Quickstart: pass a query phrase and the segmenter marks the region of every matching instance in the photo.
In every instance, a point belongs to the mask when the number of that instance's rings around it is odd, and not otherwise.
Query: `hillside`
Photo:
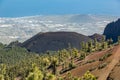
[[[2,70],[2,73],[0,73],[0,77],[1,75],[6,73],[5,78],[11,78],[9,79],[17,78],[14,80],[23,80],[26,78],[30,78],[28,77],[33,75],[32,74],[37,76],[36,74],[40,75],[43,77],[45,77],[46,76],[42,74],[46,74],[48,79],[46,80],[51,80],[51,76],[55,78],[61,78],[64,80],[68,80],[75,79],[75,78],[79,80],[83,76],[88,75],[88,74],[92,76],[90,80],[119,80],[120,78],[118,74],[119,70],[120,58],[120,45],[118,44],[112,45],[114,44],[106,45],[104,44],[107,42],[98,42],[95,44],[100,44],[102,45],[96,48],[97,45],[89,45],[89,47],[82,47],[82,51],[81,49],[80,51],[74,48],[66,49],[61,50],[54,53],[51,52],[43,55],[39,55],[35,53],[29,52],[24,48],[17,47],[13,46],[14,47],[9,48],[4,45],[0,44],[0,66],[1,70],[0,71]],[[1,69],[5,67],[3,66],[6,65],[6,69],[5,69]],[[91,51],[90,52],[86,49],[91,49]],[[6,70],[5,73],[4,72],[3,74],[4,70]],[[57,79],[52,79],[55,80],[59,80]],[[86,79],[84,80],[88,80],[90,79]],[[29,80],[31,79],[26,79]],[[37,79],[32,79],[35,80]],[[44,79],[39,79],[42,80]],[[86,76],[85,78],[87,78]],[[39,80],[38,78],[37,80]],[[90,72],[87,72],[88,71]],[[6,76],[7,74],[7,77]]]
[[[56,51],[68,48],[69,47],[73,47],[79,49],[80,49],[80,43],[85,42],[87,42],[91,40],[90,38],[84,35],[78,33],[72,32],[48,32],[46,33],[39,33],[26,41],[24,43],[23,42],[21,46],[26,48],[27,49],[29,50],[27,51],[35,52],[39,53],[49,51]]]
[[[89,55],[82,61],[75,60],[75,63],[77,67],[71,70],[70,71],[72,76],[80,77],[83,76],[86,71],[89,71],[93,74],[99,79],[96,80],[119,80],[120,78],[118,74],[118,73],[120,70],[120,65],[119,67],[120,59],[120,53],[119,55],[120,51],[120,45],[118,46],[113,47],[115,48],[105,50],[98,52],[91,53],[90,55]],[[62,76],[67,76],[67,73],[63,73],[65,74],[62,74]],[[102,58],[104,57],[106,56],[106,58]],[[109,56],[106,55],[110,54],[109,55]]]
[[[118,40],[118,36],[120,36],[120,19],[117,20],[117,21],[109,23],[105,28],[103,35],[107,36],[106,37],[106,39],[108,39],[112,38],[114,42],[117,42]]]

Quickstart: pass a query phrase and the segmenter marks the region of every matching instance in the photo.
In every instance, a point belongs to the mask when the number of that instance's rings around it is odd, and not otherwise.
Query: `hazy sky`
[[[120,0],[0,0],[0,17],[14,17],[25,16],[42,15],[51,15],[58,14],[56,15],[61,14],[97,14],[114,15],[120,15]]]

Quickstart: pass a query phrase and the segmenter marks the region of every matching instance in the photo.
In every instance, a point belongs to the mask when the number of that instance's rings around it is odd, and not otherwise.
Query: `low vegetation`
[[[95,41],[89,41],[88,43],[84,43],[84,42],[80,45],[82,46],[81,50],[77,50],[76,48],[71,48],[71,46],[67,49],[59,50],[61,51],[51,52],[47,52],[43,54],[38,54],[31,52],[29,52],[24,48],[19,47],[15,46],[8,47],[7,45],[0,44],[0,80],[12,80],[20,78],[18,79],[22,80],[58,80],[56,79],[61,80],[96,80],[96,77],[89,72],[89,71],[85,73],[82,77],[73,77],[70,73],[64,77],[60,77],[60,75],[66,72],[68,72],[73,69],[77,67],[75,63],[75,61],[76,59],[83,60],[85,59],[87,55],[88,55],[92,52],[103,50],[107,49],[112,43],[108,44],[104,39],[103,42],[97,42],[97,40],[93,40]],[[105,55],[98,61],[101,61],[105,59],[111,55],[110,53]],[[98,69],[100,69],[104,68],[107,64],[105,63],[100,65],[99,65]],[[89,60],[91,61],[87,61],[87,63],[91,63],[96,61],[94,60]],[[94,70],[95,69],[91,69],[90,71]],[[62,68],[59,68],[60,67]]]
[[[106,67],[107,65],[107,63],[103,63],[99,65],[98,68],[98,69],[102,69]]]
[[[111,53],[107,53],[104,55],[100,58],[99,57],[99,61],[104,61],[104,60],[112,55]]]

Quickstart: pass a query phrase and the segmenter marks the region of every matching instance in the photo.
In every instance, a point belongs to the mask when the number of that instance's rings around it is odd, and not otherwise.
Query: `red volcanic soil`
[[[86,71],[91,70],[90,72],[95,75],[98,79],[99,80],[111,80],[107,78],[111,78],[115,80],[120,80],[120,75],[119,77],[120,69],[120,53],[119,55],[120,51],[120,45],[116,46],[111,49],[108,49],[103,51],[97,52],[92,53],[85,58],[84,60],[80,61],[75,61],[75,64],[78,66],[70,71],[73,76],[75,76],[79,77],[83,76]],[[106,54],[107,54],[109,53],[113,54],[112,55],[108,57],[104,60],[102,61],[100,61],[98,60]],[[101,69],[99,69],[99,66],[105,64],[107,65]],[[63,72],[62,76],[65,76],[67,73],[68,72],[64,73]],[[91,61],[94,60],[94,62],[88,62]]]

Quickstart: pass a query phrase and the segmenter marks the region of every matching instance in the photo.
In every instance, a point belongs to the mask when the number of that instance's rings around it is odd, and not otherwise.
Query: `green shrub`
[[[102,69],[106,67],[107,65],[107,63],[102,63],[104,64],[100,64],[98,67],[98,69]]]
[[[108,53],[106,54],[100,58],[99,57],[99,61],[104,61],[104,60],[112,55],[111,53]]]
[[[93,67],[88,70],[91,71],[92,71],[96,69],[96,67]]]
[[[90,60],[86,62],[86,64],[89,63],[95,62],[95,60]]]
[[[81,60],[85,59],[86,55],[86,53],[81,53],[80,57],[78,58]]]
[[[95,76],[93,75],[88,71],[82,76],[83,77],[79,79],[81,80],[97,80]]]

